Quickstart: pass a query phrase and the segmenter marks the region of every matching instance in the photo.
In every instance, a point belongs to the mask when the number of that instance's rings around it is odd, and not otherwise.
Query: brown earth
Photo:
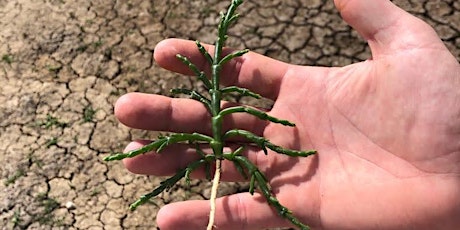
[[[193,181],[191,188],[181,185],[134,212],[126,210],[129,204],[159,183],[160,178],[129,174],[119,162],[105,163],[101,159],[114,151],[120,151],[131,139],[153,137],[155,133],[129,129],[118,123],[113,114],[113,104],[121,94],[136,91],[168,95],[169,89],[180,86],[191,86],[195,81],[162,70],[153,62],[152,55],[155,45],[164,38],[173,37],[199,40],[212,44],[219,11],[225,9],[228,1],[208,0],[165,0],[161,1],[131,0],[124,1],[106,0],[0,0],[0,163],[0,225],[1,229],[156,229],[155,215],[159,207],[174,201],[208,198],[209,182]],[[369,50],[357,34],[344,24],[334,8],[332,0],[285,0],[257,1],[246,1],[240,9],[243,17],[231,31],[230,46],[249,49],[290,63],[329,66],[341,66],[364,60],[370,56]],[[397,4],[434,26],[446,45],[456,57],[460,60],[460,2],[453,0],[398,0]],[[244,184],[223,184],[222,194],[247,190]]]

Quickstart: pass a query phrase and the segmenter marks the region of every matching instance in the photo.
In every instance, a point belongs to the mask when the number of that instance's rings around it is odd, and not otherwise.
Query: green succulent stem
[[[194,64],[186,57],[179,54],[177,54],[176,57],[177,58],[183,63],[188,66],[188,67],[198,78],[206,87],[207,89],[211,89],[212,88],[212,84],[211,83],[208,79],[206,75],[203,71],[200,71],[198,67]],[[202,49],[204,49],[200,43],[197,43],[198,47]],[[209,55],[209,52],[208,54],[206,50],[206,54]],[[209,59],[207,60],[213,60],[211,59],[213,58]]]
[[[294,157],[307,157],[309,156],[318,153],[314,150],[304,151],[293,150],[284,148],[280,146],[274,144],[265,138],[256,135],[248,131],[239,129],[228,130],[224,135],[224,140],[233,137],[238,136],[246,138],[246,139],[255,144],[263,150],[265,154],[269,154],[267,148],[272,150],[272,151]]]
[[[289,121],[276,118],[276,117],[271,116],[266,113],[259,110],[248,107],[242,106],[235,106],[237,107],[232,107],[222,110],[220,113],[221,116],[225,116],[234,113],[247,113],[257,117],[260,119],[270,121],[274,123],[278,123],[287,126],[295,126],[295,124]]]
[[[241,96],[247,96],[252,97],[256,99],[261,99],[262,97],[262,96],[249,90],[249,89],[237,87],[238,86],[231,86],[221,89],[222,94],[238,93]]]
[[[147,194],[143,195],[135,202],[131,204],[129,208],[133,211],[134,210],[141,205],[146,203],[152,198],[158,195],[164,191],[169,189],[175,185],[178,181],[185,177],[189,182],[189,177],[190,173],[202,165],[206,163],[206,159],[201,159],[191,163],[185,168],[179,171],[173,176],[161,182],[160,185],[151,192]]]
[[[209,136],[197,133],[187,134],[189,133],[180,133],[178,134],[172,134],[168,136],[159,137],[159,139],[144,146],[138,149],[132,150],[128,152],[124,153],[119,153],[105,157],[104,160],[107,161],[121,160],[127,158],[131,158],[143,154],[154,151],[159,152],[169,145],[182,142],[202,142],[209,143],[213,141],[213,138],[209,137]]]
[[[214,63],[213,59],[211,55],[205,48],[201,43],[200,41],[196,41],[196,44],[201,54],[205,57],[209,64],[210,63]]]
[[[190,98],[198,101],[204,104],[208,110],[211,110],[212,105],[210,100],[198,92],[194,90],[180,88],[176,88],[171,90],[171,93],[176,94],[185,94],[190,96]]]
[[[220,60],[219,65],[223,65],[230,61],[231,60],[237,57],[240,57],[249,52],[249,50],[248,49],[244,49],[246,50],[237,51],[226,56]]]

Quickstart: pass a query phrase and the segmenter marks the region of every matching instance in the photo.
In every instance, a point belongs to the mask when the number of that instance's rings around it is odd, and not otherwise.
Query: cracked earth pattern
[[[225,9],[228,1],[208,0],[123,0],[0,0],[0,171],[0,229],[156,229],[154,218],[159,207],[167,203],[188,199],[203,199],[209,197],[209,182],[193,181],[190,190],[182,184],[134,212],[126,210],[129,204],[159,183],[160,178],[129,174],[119,162],[105,163],[102,158],[115,151],[120,151],[131,139],[154,137],[155,133],[129,129],[118,123],[113,114],[113,104],[121,94],[136,91],[168,95],[169,88],[189,86],[194,83],[192,79],[167,72],[159,68],[152,59],[154,47],[160,40],[170,37],[197,39],[209,43],[213,42],[219,10]],[[240,9],[243,17],[231,31],[229,46],[249,49],[290,63],[329,66],[341,66],[367,59],[370,55],[365,43],[340,18],[331,0],[282,0],[262,1],[247,1]],[[398,0],[397,4],[432,25],[453,54],[460,60],[460,2],[453,0]],[[247,190],[244,184],[227,183],[222,186],[221,194],[233,193]]]

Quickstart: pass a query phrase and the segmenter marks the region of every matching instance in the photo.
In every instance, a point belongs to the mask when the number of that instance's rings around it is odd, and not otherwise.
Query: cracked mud
[[[119,162],[103,163],[102,158],[115,151],[121,151],[131,139],[155,137],[155,133],[129,129],[118,123],[113,114],[113,104],[120,95],[135,91],[168,95],[169,88],[194,85],[193,79],[173,74],[159,68],[154,62],[152,56],[155,45],[164,38],[173,37],[199,40],[209,43],[213,42],[219,10],[226,8],[227,1],[207,0],[171,0],[159,1],[131,0],[127,1],[12,0],[0,0],[0,163],[0,225],[1,229],[156,229],[154,218],[159,207],[167,203],[188,199],[203,199],[209,197],[209,182],[194,181],[189,189],[182,184],[134,212],[128,211],[127,206],[141,195],[149,191],[159,182],[160,178],[129,174]],[[229,46],[245,48],[288,62],[307,65],[341,66],[367,59],[370,55],[365,43],[340,18],[330,0],[274,0],[270,1],[248,1],[240,8],[244,16],[236,27],[232,28]],[[397,4],[434,26],[450,51],[460,60],[460,3],[454,0],[434,1],[398,0]],[[222,195],[247,190],[244,184],[225,183],[221,188]]]

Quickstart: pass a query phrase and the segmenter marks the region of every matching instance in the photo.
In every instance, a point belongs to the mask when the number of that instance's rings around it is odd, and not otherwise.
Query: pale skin
[[[226,65],[222,79],[224,84],[233,84],[250,89],[276,102],[268,114],[295,122],[295,128],[260,121],[248,115],[240,114],[227,118],[225,127],[244,128],[287,148],[302,149],[317,149],[318,155],[306,158],[291,158],[274,153],[267,156],[257,149],[250,149],[244,154],[267,175],[278,199],[305,223],[316,229],[460,229],[460,65],[453,55],[448,51],[431,27],[385,0],[335,0],[335,4],[345,20],[367,40],[372,51],[372,59],[340,68],[314,67],[291,65],[252,52]],[[131,93],[121,97],[116,104],[115,113],[119,121],[130,127],[158,131],[210,133],[209,115],[199,102],[186,99],[173,99],[158,95]],[[217,199],[216,229],[262,229],[272,227],[290,226],[257,194],[240,193]],[[135,173],[163,176],[169,175],[199,156],[185,146],[172,146],[160,154],[148,154],[124,161],[126,168]],[[161,230],[184,229],[204,229],[208,221],[209,201],[184,201],[163,206],[156,217]],[[185,74],[191,73],[173,56],[178,53],[188,57],[199,66],[205,63],[192,41],[169,39],[158,44],[155,50],[155,60],[161,66],[169,70]],[[231,163],[223,163],[222,179],[226,181],[242,181]],[[141,147],[146,141],[134,141],[125,150]],[[193,174],[197,178],[203,178],[203,171]]]

